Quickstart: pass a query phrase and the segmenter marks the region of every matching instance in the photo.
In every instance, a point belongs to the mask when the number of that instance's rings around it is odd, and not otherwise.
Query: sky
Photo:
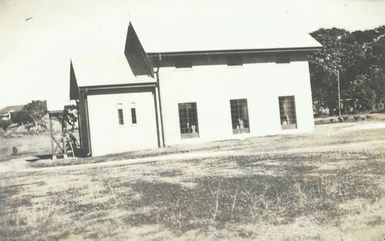
[[[320,28],[339,27],[350,31],[374,28],[385,24],[385,0],[249,0],[109,0],[0,0],[0,108],[10,105],[25,104],[33,100],[47,100],[50,109],[57,109],[69,102],[69,73],[70,59],[74,56],[89,55],[95,53],[123,53],[126,34],[129,21],[156,29],[160,21],[172,24],[188,22],[198,26],[213,21],[220,24],[224,20],[232,19],[230,28],[246,28],[252,31],[265,32],[286,29],[300,30],[309,33]],[[154,31],[154,38],[162,31]]]

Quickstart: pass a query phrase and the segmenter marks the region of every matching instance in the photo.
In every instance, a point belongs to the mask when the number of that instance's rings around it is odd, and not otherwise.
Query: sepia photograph
[[[385,241],[385,0],[65,0],[0,0],[0,241],[118,241],[122,240],[155,241],[175,240],[180,241],[242,241]]]

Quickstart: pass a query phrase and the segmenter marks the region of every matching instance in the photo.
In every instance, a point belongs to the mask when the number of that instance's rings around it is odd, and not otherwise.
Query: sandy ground
[[[342,123],[318,126],[313,133],[299,135],[277,136],[209,143],[198,145],[173,147],[166,150],[152,150],[92,159],[99,162],[84,164],[80,158],[64,166],[55,164],[50,160],[27,162],[29,157],[0,162],[0,240],[339,240],[382,240],[385,236],[385,124],[377,121],[355,123]]]
[[[360,130],[377,129],[384,129],[385,127],[385,123],[381,122],[379,123],[367,123],[360,125],[356,125],[350,128],[353,130]]]

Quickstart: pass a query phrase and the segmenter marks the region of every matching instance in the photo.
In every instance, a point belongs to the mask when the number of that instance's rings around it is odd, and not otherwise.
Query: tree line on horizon
[[[323,49],[308,56],[312,88],[313,100],[313,105],[316,115],[321,110],[328,109],[332,115],[338,113],[338,85],[337,80],[338,74],[340,81],[340,89],[342,112],[345,114],[370,111],[382,108],[385,101],[385,25],[370,30],[350,32],[341,28],[320,29],[311,33],[311,36],[323,45]]]

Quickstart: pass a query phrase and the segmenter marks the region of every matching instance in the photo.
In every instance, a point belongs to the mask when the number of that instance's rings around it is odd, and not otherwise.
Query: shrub
[[[17,155],[18,153],[18,148],[15,146],[13,146],[12,149],[12,155]]]
[[[5,131],[7,131],[8,127],[12,124],[12,121],[10,120],[0,120],[0,128],[4,130]]]

